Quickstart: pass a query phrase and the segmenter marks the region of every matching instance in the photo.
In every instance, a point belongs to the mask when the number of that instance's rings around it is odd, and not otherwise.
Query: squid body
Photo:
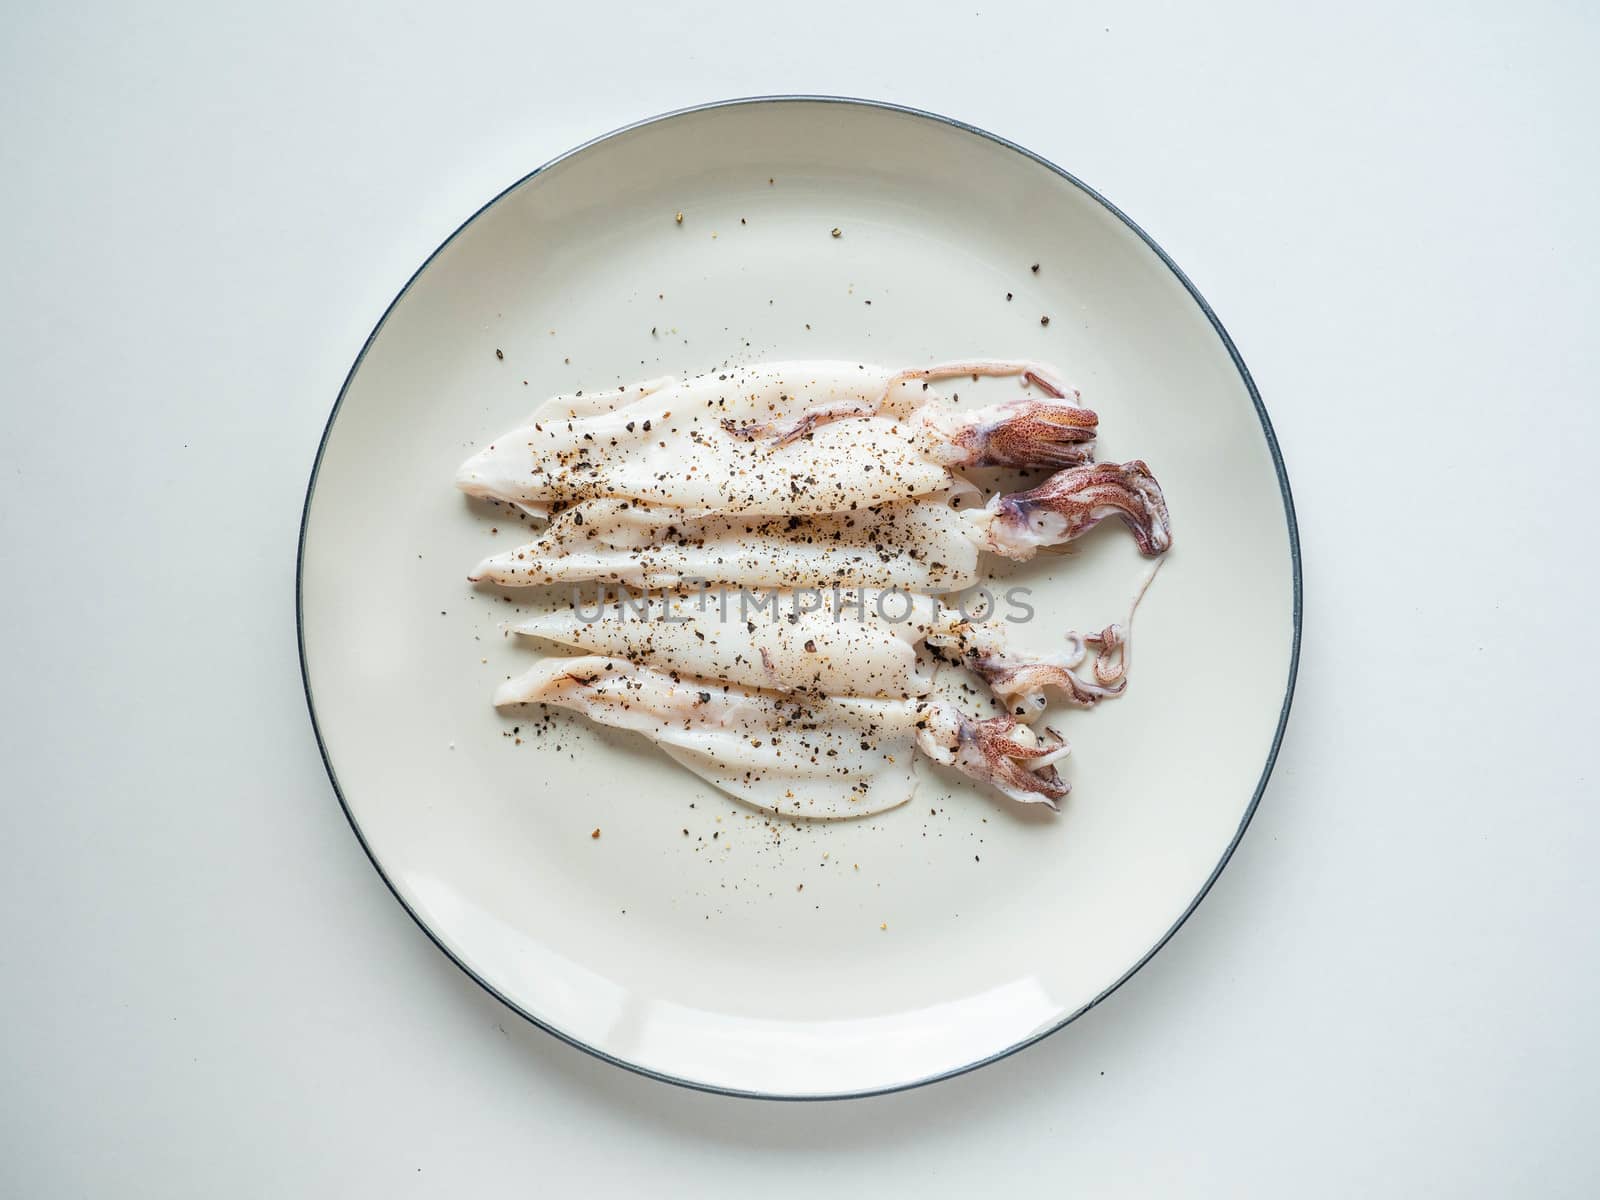
[[[679,762],[725,792],[757,807],[786,816],[833,819],[870,815],[906,803],[916,790],[913,758],[918,751],[994,787],[1015,801],[1056,806],[1069,789],[1052,765],[1067,753],[1068,746],[1053,730],[1036,731],[1005,716],[974,721],[945,704],[914,699],[795,696],[681,677],[619,658],[586,656],[543,659],[525,675],[499,687],[495,704],[542,703],[577,711],[598,723],[643,733]]]
[[[1092,679],[1075,673],[1091,641],[1098,646],[1106,635],[1067,634],[1068,649],[1056,655],[1027,655],[1010,648],[999,624],[974,622],[934,598],[895,590],[859,589],[807,590],[757,593],[718,591],[640,597],[546,613],[510,626],[513,632],[590,652],[615,655],[679,677],[707,679],[781,693],[902,699],[929,696],[939,662],[970,668],[1017,720],[1032,721],[1047,708],[1048,691],[1081,708],[1121,692],[1124,681],[1097,658]],[[918,655],[923,645],[936,653]]]
[[[926,495],[952,486],[951,468],[984,466],[1059,467],[1091,459],[1097,418],[1039,364],[985,361],[897,371],[860,364],[811,361],[742,367],[681,382],[659,380],[595,397],[558,398],[462,464],[456,485],[471,495],[516,503],[538,513],[558,505],[607,497],[735,516],[831,513]],[[966,375],[1015,375],[1044,394],[960,413],[941,394],[926,389],[927,380]]]
[[[1068,467],[1030,491],[995,497],[985,506],[959,504],[970,489],[817,516],[737,517],[700,514],[617,499],[590,500],[556,514],[534,542],[484,560],[469,578],[512,586],[599,580],[639,587],[676,587],[703,580],[749,587],[897,587],[924,592],[954,592],[976,584],[981,550],[1016,559],[1030,559],[1041,547],[1067,544],[1110,516],[1125,522],[1145,554],[1158,555],[1170,544],[1170,526],[1164,496],[1144,462]]]

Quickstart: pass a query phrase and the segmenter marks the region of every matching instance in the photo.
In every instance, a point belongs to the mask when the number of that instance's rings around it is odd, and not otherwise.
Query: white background
[[[1244,4],[833,4],[798,5],[451,5],[37,5],[6,17],[0,39],[0,547],[5,563],[0,730],[0,1194],[17,1197],[556,1194],[967,1194],[1001,1186],[1048,1195],[1592,1195],[1600,1182],[1595,778],[1594,479],[1600,18],[1586,4],[1261,6]],[[1234,335],[1276,421],[1299,507],[1307,589],[1301,684],[1275,779],[1231,867],[1175,941],[1105,1005],[1038,1046],[978,1073],[908,1094],[848,1103],[773,1106],[681,1091],[591,1060],[504,1011],[426,941],[366,862],[325,780],[301,697],[293,627],[293,555],[303,489],[327,411],[367,332],[414,267],[481,202],[546,158],[619,123],[707,99],[784,90],[861,94],[943,111],[1024,143],[1104,191],[1182,263]]]

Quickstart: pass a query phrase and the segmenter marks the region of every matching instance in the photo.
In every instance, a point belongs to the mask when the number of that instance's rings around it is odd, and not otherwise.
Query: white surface
[[[885,1090],[947,1074],[1017,1046],[1095,1002],[1142,960],[1190,907],[1239,833],[1281,719],[1293,645],[1293,567],[1280,481],[1257,410],[1225,344],[1191,294],[1142,239],[1077,186],[1017,151],[944,122],[873,106],[794,101],[716,107],[636,127],[539,173],[473,222],[413,281],[372,342],[344,396],[318,472],[304,549],[304,645],[321,733],[348,806],[389,879],[440,942],[498,993],[574,1040],[668,1077],[744,1092],[810,1097]],[[521,488],[545,435],[525,428],[545,392],[585,393],[739,361],[837,357],[854,387],[864,360],[898,367],[988,355],[1061,361],[1101,415],[1097,457],[1152,463],[1174,513],[1175,544],[1137,617],[1129,692],[1089,713],[1060,706],[1040,719],[1075,746],[1062,771],[1075,789],[1057,816],[917,762],[911,737],[865,756],[882,774],[866,798],[849,791],[844,812],[905,801],[908,779],[923,781],[905,808],[838,824],[766,820],[647,745],[564,717],[535,737],[536,710],[491,708],[494,686],[530,669],[533,649],[497,631],[516,612],[567,608],[568,588],[491,590],[464,581],[481,557],[532,536],[507,508],[471,503],[452,485],[462,459],[492,442],[509,453],[497,476]],[[1037,621],[993,627],[1019,651],[1060,653],[1065,628],[1119,622],[1150,564],[1115,519],[1064,554],[983,564],[995,595],[1026,587]],[[786,500],[789,473],[829,481],[863,442],[862,422],[837,422],[749,470],[761,503]],[[701,399],[666,389],[644,401],[648,440],[725,436]],[[763,799],[807,815],[859,744],[849,735],[813,783],[782,774]],[[915,397],[977,408],[1021,396],[1017,379],[957,379]],[[640,465],[653,495],[669,458]],[[733,402],[753,384],[709,381]],[[956,693],[965,712],[992,710]]]
[[[1595,444],[1594,16],[1577,7],[1350,11],[1323,25],[1263,7],[1006,9],[974,4],[946,18],[810,4],[761,26],[747,9],[647,8],[632,34],[598,10],[487,9],[465,17],[378,10],[86,11],[13,17],[0,49],[6,91],[0,205],[9,237],[0,311],[7,435],[0,442],[0,536],[9,564],[1,760],[5,763],[0,1191],[16,1195],[399,1194],[641,1186],[777,1195],[917,1184],[924,1194],[958,1194],[985,1180],[1097,1195],[1587,1194],[1596,1175],[1596,824],[1585,674],[1596,661],[1587,455]],[[1296,490],[1307,563],[1307,634],[1298,701],[1275,781],[1239,854],[1189,926],[1111,1002],[1018,1058],[933,1089],[857,1103],[779,1108],[692,1094],[623,1074],[517,1022],[426,942],[367,865],[324,781],[300,698],[291,622],[293,550],[300,494],[326,410],[371,323],[416,263],[485,197],[552,153],[641,114],[719,95],[789,90],[875,93],[970,119],[1061,161],[1130,212],[1187,268],[1238,341],[1275,418]]]

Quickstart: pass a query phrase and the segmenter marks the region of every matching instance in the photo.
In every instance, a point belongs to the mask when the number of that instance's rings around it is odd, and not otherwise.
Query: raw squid
[[[1043,367],[1031,363],[983,361],[904,370],[835,362],[780,363],[737,368],[680,382],[656,380],[605,394],[601,400],[559,397],[545,404],[526,425],[502,436],[461,466],[456,485],[471,495],[514,503],[539,514],[555,505],[613,498],[732,516],[818,514],[852,510],[933,493],[952,486],[951,468],[990,466],[1058,467],[1091,461],[1097,419]],[[964,375],[1016,375],[1046,394],[961,413],[928,387],[926,380]]]
[[[1054,809],[1070,789],[1051,765],[1069,752],[1066,743],[1053,730],[1036,731],[1007,717],[973,720],[946,704],[913,699],[789,695],[679,676],[616,657],[545,658],[525,675],[498,688],[495,704],[544,703],[578,711],[596,722],[643,733],[680,763],[735,798],[782,815],[826,819],[866,816],[907,802],[917,787],[912,756],[917,750],[1023,803],[1043,803]]]
[[[923,595],[842,590],[836,593],[821,591],[744,593],[710,592],[633,597],[610,603],[543,614],[510,626],[514,632],[595,653],[615,654],[671,674],[721,680],[743,686],[785,692],[896,698],[925,696],[931,688],[935,663],[918,657],[916,649],[941,622],[936,603]]]
[[[1069,749],[1055,730],[1030,727],[1054,695],[1085,708],[1125,690],[1129,653],[1125,626],[1067,638],[1060,654],[1018,654],[995,623],[975,623],[934,597],[977,584],[981,552],[1022,560],[1079,537],[1110,516],[1123,521],[1146,556],[1159,557],[1172,543],[1165,498],[1144,462],[1094,464],[1097,417],[1045,367],[1025,362],[972,361],[899,371],[841,361],[743,366],[682,381],[659,379],[599,393],[555,397],[460,467],[456,486],[549,521],[534,542],[485,560],[469,578],[514,586],[589,581],[670,592],[538,615],[512,627],[517,633],[578,649],[581,657],[545,657],[496,691],[495,704],[549,703],[646,736],[698,775],[738,799],[784,816],[832,819],[882,812],[912,798],[917,754],[954,768],[1019,802],[1056,807],[1069,788],[1053,766]],[[934,696],[940,663],[960,665],[985,681],[1008,715],[979,719]],[[963,412],[929,380],[1012,374],[1033,391],[1013,401]],[[994,467],[1048,467],[1056,473],[1029,490],[983,500],[961,470]]]
[[[555,514],[535,542],[486,559],[468,577],[511,586],[600,580],[647,588],[688,586],[701,581],[749,587],[894,587],[925,593],[953,592],[975,584],[981,549],[1024,561],[1042,547],[1066,544],[1110,516],[1124,521],[1144,554],[1155,557],[1171,546],[1170,522],[1161,489],[1143,461],[1074,467],[1058,472],[1033,490],[993,498],[986,506],[956,506],[966,493],[949,493],[825,515],[756,517],[709,516],[617,499],[587,501]]]
[[[593,653],[614,654],[668,673],[787,693],[903,699],[928,695],[933,684],[935,661],[916,652],[924,644],[949,653],[938,657],[973,669],[1013,715],[1027,722],[1045,711],[1048,689],[1081,708],[1122,691],[1121,674],[1104,679],[1099,657],[1094,680],[1075,674],[1091,640],[1070,632],[1067,652],[1044,657],[1012,651],[999,626],[968,621],[959,610],[924,595],[872,589],[812,589],[752,594],[722,591],[631,597],[615,602],[543,614],[510,626],[513,631]],[[1113,635],[1093,635],[1096,644]]]

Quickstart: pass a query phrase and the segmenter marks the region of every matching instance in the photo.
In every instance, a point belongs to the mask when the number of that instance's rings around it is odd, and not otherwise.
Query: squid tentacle
[[[1170,548],[1172,540],[1170,518],[1162,489],[1144,461],[1134,460],[1124,464],[1107,463],[1071,468],[1056,473],[1035,489],[993,499],[988,507],[991,518],[987,536],[988,548],[1007,557],[1027,559],[1041,546],[1058,545],[1080,536],[1108,517],[1116,517],[1129,527],[1142,553],[1153,558]]]
[[[900,383],[972,376],[1019,376],[1025,385],[1033,384],[1055,399],[1064,399],[1070,394],[1076,400],[1077,391],[1058,381],[1052,368],[1037,362],[1022,360],[982,360],[955,361],[918,368],[908,368],[892,376],[884,391],[887,399]]]
[[[1069,704],[1089,709],[1103,699],[1121,694],[1126,681],[1101,678],[1097,671],[1093,681],[1081,677],[1076,670],[1084,659],[1086,639],[1074,633],[1068,633],[1069,651],[1052,655],[1030,655],[1009,648],[996,629],[964,622],[929,637],[929,643],[947,645],[961,653],[962,664],[981,677],[1017,720],[1032,721],[1048,707],[1047,691],[1058,692]]]
[[[969,718],[947,704],[928,704],[918,725],[917,740],[920,750],[937,762],[953,766],[969,777],[992,786],[1012,800],[1027,804],[1041,803],[1059,812],[1059,801],[1070,792],[1070,784],[1060,777],[1053,764],[1070,752],[1065,739],[1052,729],[1036,731],[1006,715],[982,720]]]

